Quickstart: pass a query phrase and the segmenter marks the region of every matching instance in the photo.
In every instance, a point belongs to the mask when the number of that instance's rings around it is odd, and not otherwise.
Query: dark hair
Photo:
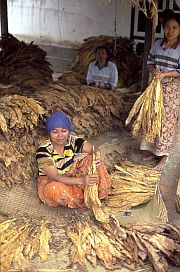
[[[103,49],[106,51],[107,55],[109,55],[109,51],[107,47],[105,45],[101,45],[97,47],[95,52],[97,53],[98,50]]]
[[[165,18],[164,19],[163,24],[163,28],[165,26],[166,22],[172,19],[174,19],[180,26],[180,14],[174,14],[176,13],[172,14],[170,17],[170,15]]]
[[[160,11],[158,15],[159,17],[159,18],[162,22],[163,23],[165,22],[163,21],[169,19],[169,18],[174,16],[174,11],[171,9],[166,9],[161,12]]]

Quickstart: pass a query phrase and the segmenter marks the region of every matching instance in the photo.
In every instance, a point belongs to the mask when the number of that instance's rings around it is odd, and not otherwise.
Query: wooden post
[[[149,77],[149,71],[148,73],[146,66],[147,68],[147,61],[148,55],[155,37],[155,30],[153,27],[153,23],[151,17],[151,11],[149,10],[149,3],[147,6],[147,10],[148,17],[146,18],[145,35],[144,52],[143,60],[142,75],[142,79],[141,90],[144,91],[148,85]],[[158,8],[158,0],[154,0],[154,2],[157,8]]]
[[[7,34],[8,34],[8,17],[7,12],[8,14],[7,9],[7,0],[0,0],[0,15],[1,25],[0,23],[1,36]]]
[[[145,35],[144,50],[143,59],[142,76],[141,90],[144,91],[148,85],[149,77],[149,71],[148,73],[146,66],[147,68],[147,60],[150,49],[152,45],[152,37],[154,36],[153,33],[153,26],[152,21],[148,16],[146,19]]]

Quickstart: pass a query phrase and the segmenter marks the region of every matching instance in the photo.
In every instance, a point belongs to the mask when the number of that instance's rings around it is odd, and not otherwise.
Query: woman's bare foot
[[[151,155],[144,157],[143,158],[144,161],[149,161],[153,160],[156,156],[152,154],[153,155]]]
[[[167,156],[162,156],[162,157],[159,162],[154,168],[155,169],[159,171],[161,171],[162,170],[167,158]]]

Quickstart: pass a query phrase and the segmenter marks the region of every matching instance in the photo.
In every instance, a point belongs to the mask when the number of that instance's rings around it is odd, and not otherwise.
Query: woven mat
[[[128,213],[124,212],[118,213],[117,216],[121,224],[138,224],[151,223],[164,222],[168,222],[167,211],[165,206],[161,195],[159,189],[159,187],[157,187],[156,191],[153,197],[152,198],[148,203],[140,205],[131,209],[132,210],[128,210]]]
[[[36,181],[33,182],[35,183],[31,183],[26,189],[18,185],[18,186],[11,188],[5,188],[1,189],[0,206],[0,212],[3,214],[7,215],[12,216],[18,213],[18,214],[23,215],[25,214],[30,216],[34,218],[45,219],[47,219],[51,221],[59,221],[62,223],[66,223],[68,216],[73,214],[77,211],[75,210],[64,207],[50,207],[42,203],[38,197],[37,192],[36,185]]]

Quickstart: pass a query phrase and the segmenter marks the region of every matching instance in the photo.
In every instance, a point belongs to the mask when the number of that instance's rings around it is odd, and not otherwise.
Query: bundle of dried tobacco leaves
[[[45,261],[49,256],[50,252],[49,251],[49,241],[51,237],[51,234],[49,230],[45,221],[36,221],[29,218],[21,217],[23,218],[14,218],[6,220],[1,219],[0,226],[0,234],[1,238],[0,241],[1,255],[0,262],[1,272],[9,271],[10,268],[16,269],[20,269],[23,271],[28,268],[29,262],[34,256],[39,255],[41,259],[41,261]]]
[[[127,38],[117,37],[116,45],[116,49],[114,52],[114,44],[115,42],[114,37],[103,35],[97,37],[90,37],[84,40],[86,41],[79,47],[77,55],[74,60],[68,68],[66,72],[59,78],[60,82],[64,84],[70,84],[71,81],[76,84],[81,84],[86,82],[86,77],[89,64],[92,61],[96,58],[95,52],[95,48],[101,45],[105,45],[108,49],[110,54],[110,59],[116,64],[119,74],[119,84],[122,86],[129,86],[140,81],[141,77],[141,58],[133,52],[133,42]],[[79,76],[76,75],[79,74]]]
[[[50,64],[46,59],[46,52],[32,42],[29,44],[25,44],[27,43],[17,40],[13,35],[9,34],[3,36],[0,41],[0,83],[13,83],[17,86],[26,87],[38,87],[43,85],[52,80],[52,74],[53,72],[50,66]]]
[[[108,199],[106,203],[110,211],[115,212],[124,211],[132,207],[137,206],[150,200],[155,193],[155,189],[160,179],[160,173],[154,169],[146,166],[141,165],[128,161],[123,161],[120,166],[115,166],[115,172],[111,174],[112,186],[111,194]]]
[[[57,83],[49,85],[34,92],[21,92],[21,95],[17,94],[8,95],[9,88],[2,89],[0,100],[0,128],[1,132],[0,139],[1,143],[0,152],[1,161],[0,186],[4,186],[7,184],[10,186],[19,183],[27,184],[37,176],[37,168],[35,158],[35,152],[40,140],[45,136],[45,118],[52,113],[58,110],[65,112],[71,119],[74,126],[74,133],[83,137],[88,138],[121,126],[120,116],[125,107],[125,104],[119,95],[101,89],[97,94],[96,88],[83,86],[79,87],[66,87]],[[20,93],[20,91],[17,87],[14,92]],[[13,93],[13,88],[10,86],[10,93]]]
[[[28,184],[36,176],[35,153],[38,142],[38,137],[36,129],[39,120],[41,116],[45,114],[45,110],[41,107],[39,103],[33,99],[18,95],[12,95],[8,96],[4,96],[0,98],[0,132],[1,130],[0,139],[0,165],[1,169],[0,176],[0,188],[6,185],[11,186],[18,183],[24,184]]]
[[[118,225],[117,221],[112,220],[112,221],[108,226],[107,224],[97,225],[92,221],[87,219],[85,220],[79,220],[67,227],[66,232],[72,242],[71,253],[71,261],[74,263],[78,263],[82,265],[86,265],[88,260],[95,268],[99,262],[108,269],[128,268],[135,272],[138,265],[143,266],[146,261],[151,262],[156,272],[169,272],[168,262],[178,266],[180,265],[180,228],[171,225],[159,223],[160,224],[138,225]]]

